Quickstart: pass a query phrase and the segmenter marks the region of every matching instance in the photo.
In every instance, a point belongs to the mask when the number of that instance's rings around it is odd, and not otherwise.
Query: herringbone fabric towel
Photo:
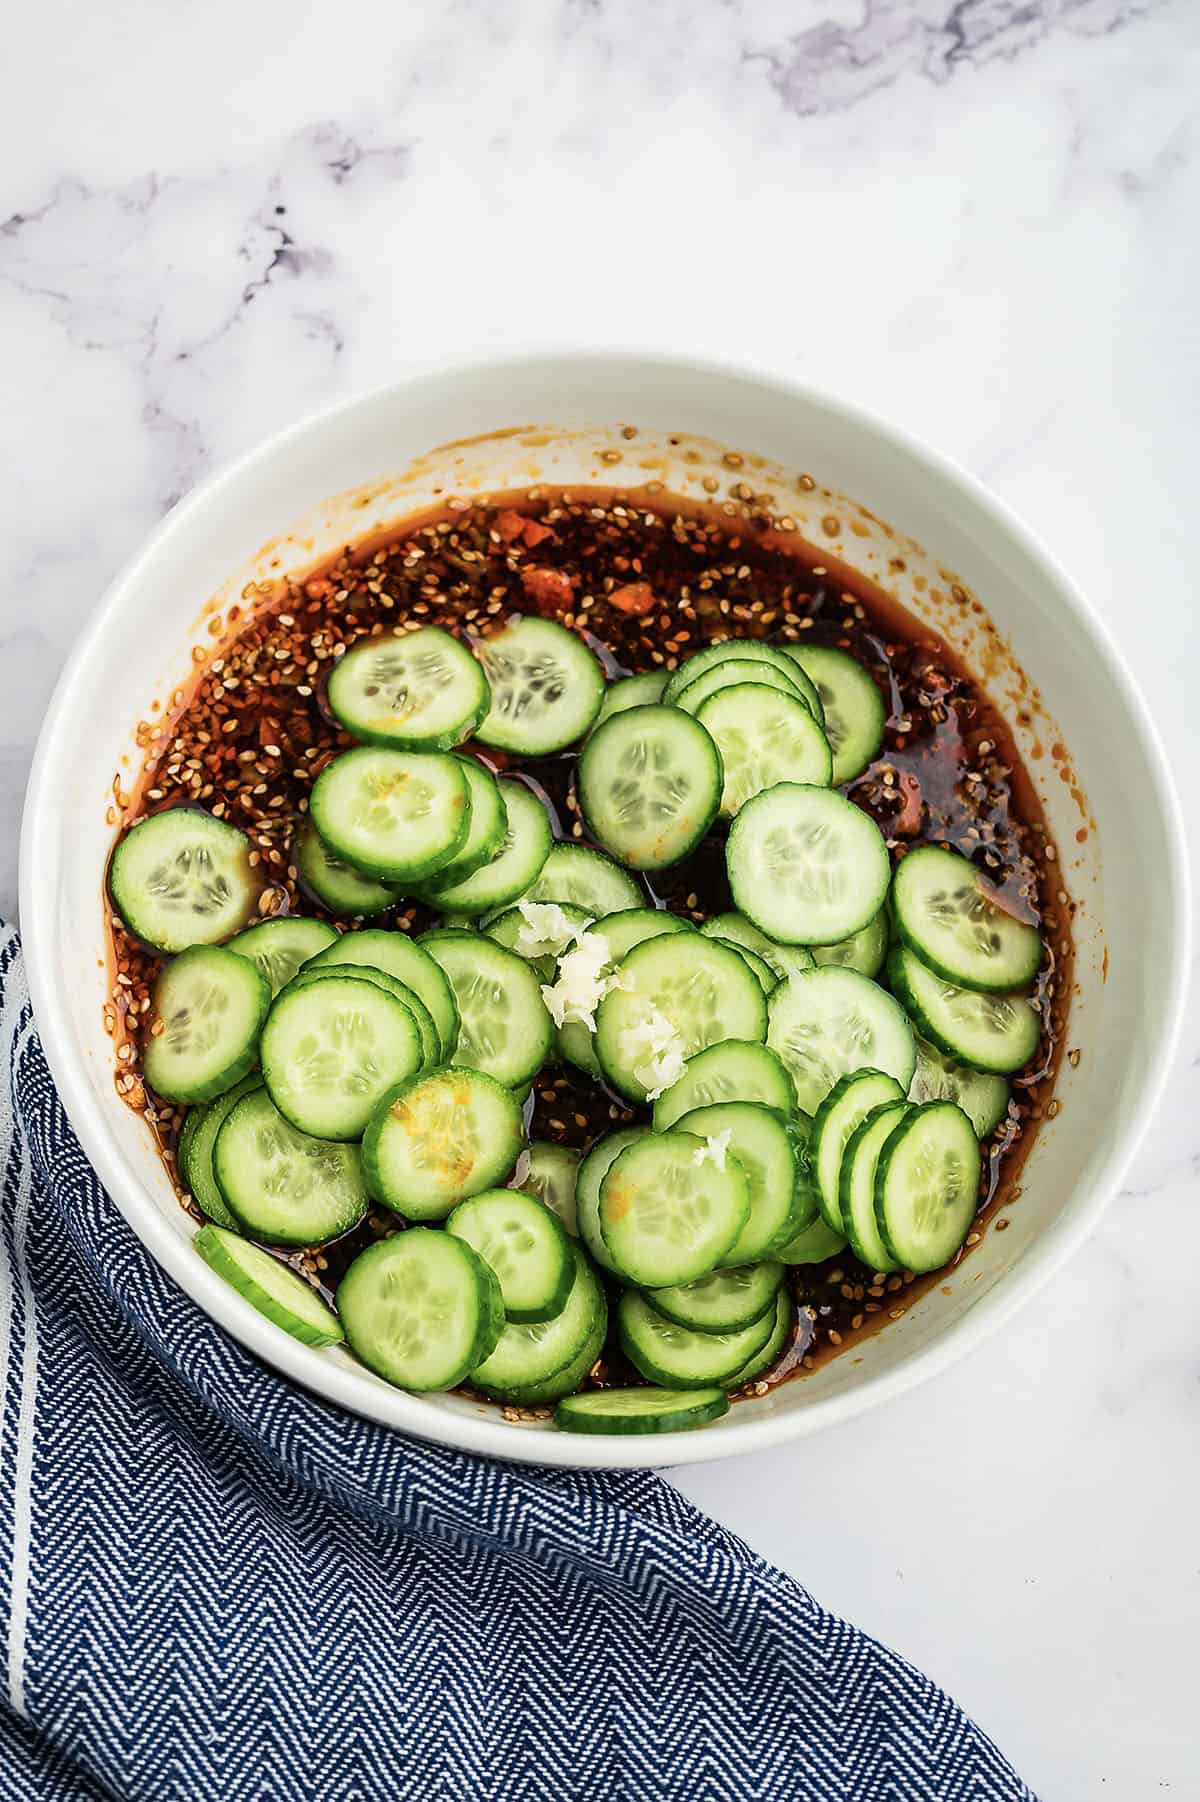
[[[819,1605],[650,1474],[575,1474],[496,1465],[390,1434],[291,1388],[208,1322],[151,1261],[94,1178],[62,1113],[32,1026],[15,935],[0,932],[0,1037],[10,1081],[0,1111],[3,1200],[0,1215],[0,1610],[6,1706],[0,1714],[0,1796],[7,1802],[118,1798],[120,1802],[503,1802],[681,1798],[1012,1802],[1032,1796],[988,1740],[931,1681]]]

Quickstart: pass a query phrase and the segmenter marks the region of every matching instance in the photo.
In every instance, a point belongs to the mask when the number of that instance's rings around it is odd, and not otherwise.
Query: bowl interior
[[[369,1416],[484,1451],[551,1463],[644,1463],[637,1443],[569,1440],[460,1397],[416,1398],[392,1390],[340,1352],[307,1350],[261,1320],[190,1253],[190,1232],[144,1128],[114,1094],[111,1044],[102,1027],[106,985],[100,889],[113,834],[113,783],[128,786],[140,762],[134,732],[189,674],[194,644],[212,648],[254,598],[249,584],[271,581],[386,523],[444,498],[546,483],[633,487],[652,481],[689,496],[744,480],[794,518],[811,541],[878,581],[964,656],[1009,717],[1060,849],[1065,886],[1077,903],[1075,983],[1067,1044],[1082,1054],[1061,1069],[1058,1117],[1042,1126],[1008,1222],[895,1324],[818,1372],[737,1407],[725,1421],[654,1447],[656,1464],[715,1457],[796,1435],[857,1410],[963,1351],[1041,1281],[1087,1229],[1134,1147],[1169,1045],[1185,920],[1178,839],[1161,759],[1118,661],[1063,577],[982,490],[914,445],[836,403],[771,380],[646,358],[549,358],[438,373],[370,394],[287,432],[209,482],[172,514],[113,588],[78,648],[50,711],[32,778],[23,849],[22,910],[35,1007],[49,1059],[75,1127],[108,1188],[149,1248],[214,1316],[291,1376]]]

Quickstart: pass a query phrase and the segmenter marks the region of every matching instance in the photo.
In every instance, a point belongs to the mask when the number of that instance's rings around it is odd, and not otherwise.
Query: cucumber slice
[[[646,1288],[686,1283],[709,1272],[729,1253],[748,1217],[750,1204],[747,1180],[733,1159],[716,1158],[702,1136],[676,1130],[665,1134],[650,1133],[625,1148],[611,1164],[600,1184],[599,1226],[612,1263],[625,1279]]]
[[[563,1308],[575,1278],[575,1265],[568,1237],[556,1216],[533,1196],[511,1187],[486,1191],[460,1203],[446,1221],[446,1230],[467,1241],[494,1272],[499,1281],[507,1320],[526,1323],[552,1320]]]
[[[687,1060],[683,1075],[654,1102],[653,1121],[655,1130],[663,1131],[679,1122],[689,1111],[712,1104],[741,1101],[757,1103],[786,1115],[795,1107],[795,1090],[787,1070],[778,1056],[759,1042],[729,1039],[716,1043]]]
[[[709,1045],[727,1038],[761,1040],[765,1037],[767,1003],[757,980],[738,953],[698,934],[678,937],[658,937],[634,947],[618,965],[617,984],[602,999],[596,1014],[595,1049],[608,1079],[619,1092],[637,1102],[653,1101],[684,1074],[684,1062]]]
[[[650,1306],[649,1302],[635,1291],[626,1290],[618,1302],[617,1319],[620,1346],[631,1363],[650,1383],[689,1389],[732,1386],[745,1367],[770,1340],[778,1317],[770,1310],[748,1326],[730,1334],[695,1332],[669,1321]]]
[[[467,739],[488,708],[491,697],[483,670],[468,648],[441,627],[424,626],[404,635],[369,637],[356,644],[335,664],[328,683],[327,697],[330,710],[346,730],[363,741],[409,750],[445,751]]]
[[[808,704],[819,725],[824,723],[817,689],[801,668],[778,647],[754,640],[737,639],[709,645],[689,658],[670,678],[664,691],[664,701],[673,705],[697,679],[727,662],[763,665],[772,668],[788,679],[799,691]],[[753,679],[742,675],[742,681]]]
[[[821,1216],[811,1149],[812,1123],[806,1114],[797,1113],[788,1117],[784,1123],[792,1148],[795,1165],[795,1180],[793,1193],[792,1216],[788,1234],[789,1239]]]
[[[360,1360],[385,1380],[413,1391],[442,1391],[456,1387],[495,1345],[505,1326],[499,1281],[484,1261],[461,1237],[419,1226],[371,1246],[354,1259],[338,1286],[338,1305],[348,1343]]]
[[[908,1098],[917,1103],[946,1100],[955,1103],[969,1118],[978,1138],[986,1140],[1006,1116],[1010,1097],[1010,1085],[1003,1077],[974,1070],[945,1057],[937,1048],[918,1036],[916,1040],[917,1065],[908,1090]]]
[[[814,946],[811,956],[818,965],[836,965],[852,969],[868,977],[876,977],[886,959],[889,941],[889,927],[886,906],[862,929],[847,938],[830,945]]]
[[[887,895],[891,870],[886,844],[873,819],[832,789],[785,782],[755,796],[742,807],[732,825],[726,847],[726,864],[731,891],[738,909],[770,937],[782,943],[832,944],[862,929],[877,915]]]
[[[655,1310],[669,1320],[692,1331],[722,1333],[741,1330],[759,1320],[766,1311],[774,1311],[777,1295],[785,1274],[783,1263],[771,1261],[720,1270],[689,1284],[647,1291],[645,1298]]]
[[[715,742],[725,772],[719,812],[726,818],[733,818],[747,800],[784,780],[826,787],[830,781],[832,762],[828,742],[805,702],[760,684],[748,682],[726,687],[702,703],[695,718]]]
[[[756,1264],[795,1232],[802,1222],[792,1217],[797,1175],[792,1144],[783,1120],[774,1112],[750,1102],[734,1101],[701,1107],[684,1116],[676,1130],[694,1135],[716,1148],[744,1175],[749,1199],[749,1212],[735,1241],[716,1261],[725,1265]]]
[[[108,884],[114,910],[130,931],[149,946],[171,954],[195,945],[216,943],[241,930],[255,914],[263,883],[262,873],[251,865],[252,846],[243,832],[205,812],[184,805],[152,815],[136,823],[119,841],[109,863]]]
[[[608,684],[592,730],[596,730],[610,718],[619,713],[632,708],[659,703],[667,680],[667,671],[651,671],[624,678]]]
[[[1014,918],[979,871],[960,853],[934,846],[921,846],[908,853],[897,868],[893,888],[893,908],[898,935],[936,975],[964,987],[989,992],[1012,991],[1032,982],[1042,958],[1042,939],[1037,929]]]
[[[600,711],[606,682],[601,664],[580,637],[555,622],[527,614],[514,619],[499,633],[481,641],[477,651],[491,687],[491,706],[475,734],[482,743],[527,756],[543,756],[566,748],[584,736]]]
[[[764,961],[780,981],[800,970],[812,969],[814,963],[814,953],[799,945],[780,945],[771,940],[740,913],[726,912],[715,916],[701,925],[700,932],[706,936],[715,937],[751,951]]]
[[[736,952],[755,976],[765,996],[770,994],[777,985],[780,979],[778,975],[758,953],[744,946],[715,935],[712,942],[723,945]]]
[[[904,1089],[893,1077],[877,1070],[867,1069],[843,1077],[835,1084],[814,1115],[810,1148],[821,1214],[830,1229],[839,1234],[843,1232],[840,1197],[840,1180],[846,1145],[857,1127],[877,1108],[904,1100]]]
[[[422,886],[431,904],[438,904],[443,890],[452,889],[491,863],[504,841],[507,830],[507,818],[505,802],[496,778],[472,757],[464,756],[458,758],[467,781],[471,805],[468,832],[461,848],[448,863]]]
[[[413,1017],[421,1043],[421,1067],[430,1067],[442,1061],[439,1035],[431,1014],[413,990],[386,972],[368,964],[355,962],[348,964],[333,964],[316,967],[303,966],[289,985],[289,990],[295,990],[333,978],[340,981],[354,980],[374,985],[392,995],[401,1002]]]
[[[752,681],[809,704],[798,684],[795,674],[783,666],[756,659],[730,658],[712,666],[681,688],[673,704],[694,716],[704,703],[727,688]]]
[[[167,964],[155,982],[151,1025],[143,1060],[144,1074],[151,1087],[168,1100],[191,1103],[209,1101],[234,1086],[255,1066],[259,1052],[259,1038],[271,999],[269,986],[253,962],[217,946],[194,945]]]
[[[776,989],[769,1000],[768,1046],[779,1055],[793,1079],[799,1108],[811,1117],[841,1077],[867,1068],[881,1071],[896,1078],[904,1091],[914,1072],[916,1055],[912,1030],[899,1003],[872,981],[848,969],[827,966],[795,975]]]
[[[335,970],[295,981],[274,1002],[262,1033],[261,1052],[264,1080],[274,1105],[299,1130],[318,1138],[345,1141],[360,1139],[376,1103],[392,1088],[416,1074],[424,1065],[425,1046],[413,1012],[396,996],[370,979],[367,971],[342,974]]]
[[[800,643],[780,647],[797,663],[815,686],[823,709],[826,734],[833,754],[833,784],[839,786],[856,779],[877,756],[882,745],[886,716],[883,698],[871,675],[857,660],[839,648]]]
[[[526,893],[535,883],[554,845],[550,821],[544,804],[530,788],[517,779],[503,779],[498,783],[508,824],[492,860],[461,881],[440,887],[435,900],[444,914],[459,913],[473,917],[505,907]]]
[[[334,854],[322,840],[310,820],[305,820],[296,839],[294,854],[301,884],[315,899],[337,917],[349,919],[374,917],[397,904],[399,897],[397,889],[363,875]]]
[[[567,1233],[573,1237],[579,1237],[576,1203],[576,1184],[581,1158],[579,1152],[567,1146],[548,1141],[532,1141],[528,1147],[528,1166],[516,1185],[536,1197],[559,1219]]]
[[[649,1129],[644,1126],[624,1129],[599,1140],[588,1152],[580,1164],[576,1186],[576,1206],[579,1234],[592,1257],[600,1266],[614,1275],[619,1274],[606,1246],[600,1226],[600,1193],[603,1180],[614,1161],[627,1147],[647,1135]]]
[[[228,1115],[243,1096],[261,1086],[261,1077],[256,1071],[211,1102],[190,1108],[180,1134],[177,1150],[177,1166],[182,1180],[203,1213],[219,1226],[236,1231],[237,1223],[224,1202],[213,1172],[213,1150],[217,1134]]]
[[[574,1376],[572,1369],[588,1346],[596,1348],[586,1368],[596,1360],[608,1318],[604,1293],[581,1248],[573,1244],[574,1278],[566,1303],[554,1319],[532,1324],[507,1323],[491,1354],[471,1371],[470,1386],[496,1399],[526,1401],[530,1387],[545,1385],[561,1372]],[[543,1391],[546,1399],[558,1399]]]
[[[458,1034],[458,1013],[451,985],[436,961],[417,943],[400,930],[364,929],[342,935],[306,963],[305,973],[333,968],[364,968],[386,974],[404,986],[419,1001],[432,1020],[442,1062],[450,1060]]]
[[[586,847],[568,843],[556,843],[545,860],[538,876],[521,898],[529,902],[551,902],[578,907],[595,919],[623,910],[645,909],[646,895],[633,878],[604,855]]]
[[[440,966],[452,988],[460,1020],[455,1058],[458,1065],[479,1070],[512,1088],[519,1088],[533,1076],[547,1058],[553,1043],[553,1024],[541,994],[537,973],[520,957],[484,935],[452,930],[440,930],[423,935],[420,944]]]
[[[228,942],[227,949],[253,961],[268,984],[272,998],[292,980],[301,965],[337,941],[339,934],[327,923],[297,916],[283,916],[268,920],[243,932]]]
[[[690,1430],[711,1423],[729,1411],[729,1398],[723,1389],[681,1391],[662,1388],[641,1387],[595,1391],[563,1399],[556,1409],[555,1424],[562,1431],[586,1434],[647,1435]]]
[[[875,1108],[857,1126],[847,1142],[841,1165],[839,1202],[844,1231],[855,1255],[869,1271],[890,1272],[901,1267],[880,1234],[874,1203],[876,1174],[882,1152],[892,1134],[913,1110],[910,1103],[899,1101]]]
[[[320,1347],[342,1342],[345,1336],[337,1315],[304,1279],[266,1251],[213,1223],[200,1228],[193,1240],[193,1246],[206,1263],[262,1315],[306,1345]]]
[[[775,1312],[770,1334],[762,1346],[733,1377],[726,1380],[723,1386],[730,1392],[737,1391],[776,1365],[791,1337],[795,1321],[795,1309],[786,1287],[782,1287],[777,1298]]]
[[[908,947],[895,946],[889,958],[888,969],[891,986],[923,1036],[950,1057],[981,1072],[1008,1075],[1020,1070],[1037,1052],[1041,1028],[1037,1012],[1023,995],[987,993],[959,986],[932,973]]]
[[[465,844],[470,824],[470,791],[463,760],[449,755],[401,751],[379,747],[360,747],[337,756],[321,771],[311,791],[310,808],[314,826],[333,853],[367,875],[389,883],[412,884],[428,878],[447,865]]]
[[[418,1077],[387,1094],[374,1111],[363,1137],[363,1165],[372,1196],[410,1220],[444,1219],[459,1201],[501,1183],[513,1166],[525,1139],[520,1105],[510,1091],[481,1072],[453,1067]]]
[[[544,982],[553,980],[555,960],[576,942],[580,934],[592,923],[591,918],[582,908],[554,903],[533,903],[522,901],[490,921],[485,928],[486,935],[532,964]]]
[[[964,1112],[951,1102],[934,1102],[914,1108],[887,1141],[879,1160],[874,1192],[876,1222],[882,1239],[898,1266],[919,1273],[938,1270],[951,1261],[964,1242],[978,1209],[982,1158],[974,1128]]]
[[[673,707],[644,706],[615,716],[591,734],[577,765],[577,787],[583,814],[592,835],[627,867],[654,870],[677,864],[700,843],[716,816],[722,795],[722,762],[712,738],[702,724]]]
[[[776,1256],[784,1265],[793,1266],[820,1264],[840,1254],[846,1247],[846,1239],[833,1229],[819,1216],[777,1252]]]
[[[258,1088],[238,1101],[218,1130],[213,1150],[213,1171],[226,1205],[242,1230],[269,1243],[309,1246],[338,1238],[359,1223],[367,1211],[368,1198],[357,1146],[332,1143],[300,1132],[278,1112],[265,1088]]]
[[[556,973],[551,1000],[552,1010],[564,1014],[556,1039],[561,1057],[599,1080],[603,1074],[594,1047],[594,1031],[580,1015],[580,1008],[593,1013],[603,995],[603,985],[629,950],[648,939],[691,930],[687,922],[663,910],[639,907],[621,909],[598,919],[579,947],[584,955],[584,977],[592,966],[588,957],[595,939],[602,939],[609,955],[597,972],[594,989],[576,985],[577,969],[574,963]]]
[[[515,1385],[507,1389],[503,1399],[511,1405],[523,1407],[544,1407],[578,1391],[587,1380],[604,1352],[608,1326],[608,1305],[602,1288],[599,1292],[602,1305],[592,1329],[571,1361],[549,1377],[535,1383]]]

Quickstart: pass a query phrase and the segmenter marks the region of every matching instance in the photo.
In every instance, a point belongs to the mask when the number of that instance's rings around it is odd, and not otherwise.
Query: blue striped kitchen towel
[[[0,1633],[5,1705],[0,1710],[0,1796],[7,1802],[377,1802],[687,1798],[1013,1802],[1033,1794],[952,1700],[904,1661],[834,1616],[650,1473],[588,1474],[500,1465],[400,1437],[292,1388],[212,1325],[151,1261],[95,1179],[61,1110],[33,1027],[15,934],[0,931],[0,1042],[10,1078],[0,1098],[0,1377]]]

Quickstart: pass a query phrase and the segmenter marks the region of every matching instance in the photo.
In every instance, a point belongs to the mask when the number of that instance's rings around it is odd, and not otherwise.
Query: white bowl
[[[647,1462],[646,1442],[568,1437],[538,1424],[509,1425],[494,1409],[459,1396],[419,1398],[388,1387],[339,1350],[306,1349],[260,1317],[190,1251],[192,1224],[179,1207],[144,1126],[114,1094],[112,1046],[103,1029],[102,876],[113,836],[112,782],[137,770],[134,726],[189,673],[193,643],[210,645],[247,583],[308,566],[324,552],[438,498],[550,482],[626,485],[652,480],[694,495],[707,474],[736,481],[723,451],[744,455],[743,475],[801,522],[813,540],[882,582],[962,653],[1009,715],[1061,850],[1067,886],[1078,901],[1076,979],[1067,1041],[1083,1053],[1059,1078],[1060,1115],[1040,1130],[1005,1232],[990,1231],[980,1247],[899,1321],[811,1375],[737,1407],[714,1426],[653,1442],[656,1466],[726,1457],[806,1435],[886,1399],[966,1353],[1034,1294],[1082,1241],[1129,1166],[1169,1061],[1182,1001],[1188,917],[1183,841],[1167,771],[1153,728],[1112,644],[1080,595],[1024,529],[970,477],[900,433],[835,400],[774,377],[656,357],[564,354],[441,369],[356,398],[285,431],[205,483],[173,511],[111,588],[79,642],[54,695],[36,753],[23,828],[21,906],[30,984],[45,1052],[76,1133],[111,1195],[149,1250],[216,1322],[299,1383],[374,1420],[482,1453],[563,1465],[628,1466]]]

